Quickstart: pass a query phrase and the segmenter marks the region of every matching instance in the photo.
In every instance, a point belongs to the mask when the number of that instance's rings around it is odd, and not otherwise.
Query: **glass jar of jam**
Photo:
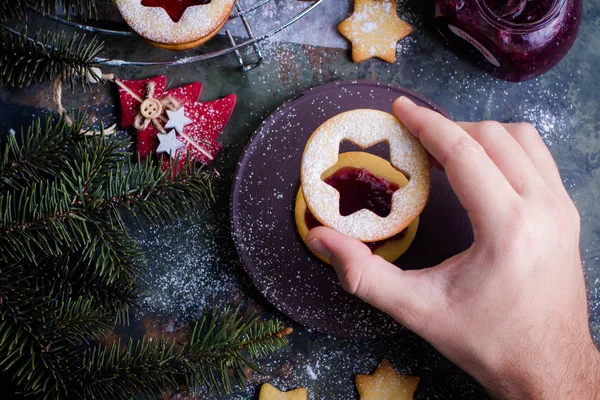
[[[543,74],[555,66],[567,53],[575,41],[580,25],[582,9],[582,0],[437,0],[434,19],[437,28],[446,40],[473,62],[499,78],[509,81],[524,81]]]

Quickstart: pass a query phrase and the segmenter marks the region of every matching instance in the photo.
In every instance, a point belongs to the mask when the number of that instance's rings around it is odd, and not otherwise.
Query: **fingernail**
[[[400,96],[402,97],[399,97],[397,101],[398,101],[401,103],[409,105],[416,106],[416,105],[412,100],[405,96]]]
[[[332,259],[331,258],[331,253],[327,247],[317,238],[313,238],[308,244],[308,247],[314,252],[322,256],[328,260]]]

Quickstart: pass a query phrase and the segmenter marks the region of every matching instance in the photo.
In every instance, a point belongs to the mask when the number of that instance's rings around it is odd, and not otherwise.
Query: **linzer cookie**
[[[384,159],[365,152],[349,152],[340,154],[336,165],[330,168],[323,174],[325,182],[340,192],[340,215],[349,215],[362,209],[367,209],[382,217],[387,216],[391,210],[391,199],[394,192],[407,185],[408,181],[405,176]],[[397,260],[410,246],[415,237],[418,227],[419,220],[417,217],[407,228],[395,235],[382,241],[364,243],[375,253],[391,263]],[[322,225],[308,209],[301,188],[297,194],[295,206],[295,218],[297,229],[302,239],[305,243],[309,230]],[[324,262],[330,262],[318,254],[313,253]]]
[[[217,34],[227,21],[236,0],[115,0],[122,16],[133,30],[152,44],[158,47],[170,50],[185,50],[201,45]]]
[[[396,58],[396,50],[397,42],[413,32],[411,26],[399,18],[397,14],[397,0],[355,0],[354,13],[338,26],[338,31],[352,43],[352,57],[354,62],[358,63],[374,57],[379,58],[389,63],[394,63]]]
[[[403,231],[420,215],[428,199],[430,187],[430,175],[428,155],[418,139],[408,132],[398,119],[392,115],[381,111],[364,109],[359,109],[342,113],[328,120],[316,129],[309,139],[303,154],[301,166],[301,181],[303,196],[311,213],[321,224],[364,242],[375,242],[389,238]],[[387,216],[382,216],[371,210],[364,208],[345,216],[340,207],[340,191],[325,182],[323,178],[326,171],[338,163],[340,143],[347,140],[364,149],[381,142],[389,143],[391,165],[408,178],[408,183],[391,194],[391,208]]]

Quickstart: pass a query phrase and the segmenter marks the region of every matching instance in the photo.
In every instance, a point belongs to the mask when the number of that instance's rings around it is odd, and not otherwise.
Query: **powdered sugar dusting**
[[[143,247],[149,261],[149,270],[144,279],[147,288],[143,293],[142,299],[145,309],[150,312],[169,315],[186,320],[198,318],[209,307],[216,304],[225,305],[230,304],[238,291],[233,272],[235,256],[230,248],[224,248],[221,243],[229,236],[227,219],[225,215],[213,221],[209,210],[191,214],[189,221],[182,221],[177,223],[150,227],[144,233],[137,228],[133,233]]]
[[[360,28],[362,32],[369,33],[374,31],[378,29],[378,24],[375,22],[366,22]]]
[[[426,152],[417,140],[390,114],[374,110],[356,110],[343,113],[327,121],[315,131],[309,140],[302,161],[302,188],[308,206],[313,214],[321,223],[345,234],[363,241],[377,241],[392,236],[408,226],[422,210],[427,200],[429,189],[429,166]],[[368,210],[364,209],[343,218],[339,211],[339,192],[324,182],[321,178],[322,174],[337,162],[339,145],[344,140],[348,140],[364,148],[372,146],[383,141],[389,142],[391,164],[410,178],[408,185],[401,190],[395,192],[392,197],[392,208],[388,217],[383,218]]]
[[[342,400],[357,399],[354,378],[358,374],[371,374],[378,364],[385,359],[390,361],[397,372],[403,375],[419,376],[422,380],[415,398],[433,400],[462,399],[479,399],[486,398],[482,390],[465,376],[457,375],[453,370],[451,364],[427,347],[422,345],[409,334],[399,336],[374,342],[370,341],[344,340],[302,332],[296,340],[305,344],[301,347],[291,347],[280,352],[278,357],[263,364],[266,375],[252,377],[253,386],[258,388],[262,382],[268,382],[281,390],[286,391],[301,387],[307,388],[310,399]],[[236,400],[254,399],[257,389],[249,388],[244,396],[227,397]],[[437,388],[430,384],[431,379],[435,379]]]
[[[540,134],[548,146],[551,146],[555,144],[555,140],[558,142],[562,142],[568,139],[569,133],[569,121],[565,120],[565,112],[557,112],[551,108],[548,104],[535,104],[537,105],[532,105],[523,110],[523,120],[532,123],[538,130]],[[556,133],[560,131],[560,135]]]

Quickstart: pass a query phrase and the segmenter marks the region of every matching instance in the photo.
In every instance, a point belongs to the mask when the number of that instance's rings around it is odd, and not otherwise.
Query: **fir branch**
[[[74,397],[85,399],[119,399],[128,398],[140,395],[146,398],[151,399],[173,387],[177,387],[177,377],[185,372],[181,368],[183,361],[183,354],[177,351],[175,344],[164,339],[154,340],[128,340],[124,353],[121,350],[120,340],[108,347],[100,346],[93,349],[89,356],[84,359],[80,370],[76,374],[80,383],[72,386]]]
[[[131,279],[143,272],[146,261],[144,256],[138,246],[124,229],[115,229],[109,223],[97,221],[93,223],[93,232],[91,241],[85,247],[76,253],[79,257],[79,261],[91,279],[96,278],[100,278],[109,284],[122,279]]]
[[[101,279],[110,284],[120,279],[132,279],[139,274],[144,263],[143,255],[136,244],[130,237],[122,226],[116,226],[105,219],[107,215],[88,211],[74,204],[76,197],[62,184],[43,182],[33,187],[15,191],[9,191],[0,197],[0,209],[5,210],[0,216],[0,261],[7,262],[23,260],[36,265],[43,257],[59,257],[67,255],[77,255],[81,266],[85,266],[88,279]]]
[[[106,227],[90,232],[92,240],[80,249],[75,246],[67,247],[63,254],[57,257],[48,256],[35,258],[35,263],[29,260],[28,270],[35,271],[35,276],[47,284],[57,282],[72,295],[93,300],[94,307],[110,314],[111,323],[128,323],[130,309],[139,307],[138,296],[140,288],[140,275],[143,271],[145,264],[145,259],[136,244],[125,232],[111,230]],[[36,283],[37,288],[44,286]],[[38,253],[42,253],[42,249],[38,249]]]
[[[2,269],[2,301],[1,305],[2,319],[22,324],[27,331],[36,331],[37,337],[43,341],[47,341],[61,339],[86,342],[91,337],[97,337],[107,329],[111,314],[97,306],[95,297],[77,292],[71,282],[45,274],[42,270],[30,269],[20,265],[14,264]],[[44,348],[47,353],[49,345],[45,344]],[[35,275],[27,273],[37,271]]]
[[[188,213],[197,207],[206,207],[212,198],[209,174],[203,172],[193,175],[179,175],[175,180],[165,181],[166,173],[161,172],[159,167],[149,163],[145,165],[118,165],[113,173],[102,172],[109,182],[103,184],[99,182],[88,192],[82,178],[73,172],[62,173],[62,183],[50,183],[43,181],[30,188],[11,190],[0,196],[0,209],[5,210],[0,216],[0,259],[5,261],[26,259],[35,263],[40,254],[56,257],[74,249],[85,249],[86,254],[96,254],[96,268],[103,272],[106,264],[128,267],[132,262],[121,262],[139,258],[131,245],[122,253],[117,252],[124,245],[130,244],[128,238],[118,234],[124,229],[119,212],[123,208],[137,218],[142,214],[152,222],[170,221],[186,217]],[[121,244],[113,246],[120,237]]]
[[[228,394],[231,390],[231,384],[230,371],[238,385],[245,387],[245,377],[242,366],[246,365],[254,370],[260,372],[259,368],[253,364],[252,359],[266,357],[287,343],[287,337],[293,330],[283,327],[279,321],[274,320],[262,322],[256,317],[246,320],[240,316],[238,311],[232,312],[227,309],[222,312],[215,310],[207,314],[203,320],[194,327],[187,349],[187,358],[190,362],[189,367],[193,369],[192,379],[188,381],[189,388],[196,388],[206,386],[211,390],[218,390],[222,387]]]
[[[106,182],[114,173],[114,170],[128,162],[131,153],[122,151],[123,144],[117,140],[100,135],[88,137],[80,134],[81,140],[76,141],[67,151],[68,155],[67,160],[58,170],[61,178],[67,185],[70,191],[78,195],[78,204],[90,203],[94,199],[102,199]]]
[[[193,166],[188,165],[183,173],[174,176],[172,169],[164,172],[155,164],[150,161],[143,164],[133,164],[119,166],[110,177],[105,187],[104,200],[113,207],[122,207],[130,212],[136,217],[142,214],[150,223],[163,223],[187,218],[190,212],[199,207],[206,208],[214,201],[209,174]],[[169,175],[174,177],[168,180]]]
[[[57,281],[48,281],[37,276],[28,275],[22,266],[14,265],[3,268],[0,281],[2,289],[0,311],[0,369],[12,372],[14,383],[22,386],[25,392],[47,398],[55,398],[66,390],[65,376],[69,371],[69,366],[88,345],[89,339],[97,337],[106,330],[110,322],[110,314],[97,307],[92,297],[74,297],[70,288]]]
[[[89,266],[89,260],[76,254],[72,256],[64,256],[57,258],[48,258],[40,262],[36,272],[44,282],[50,282],[54,281],[63,285],[74,296],[93,299],[95,308],[104,310],[111,315],[114,323],[125,324],[129,321],[129,310],[139,308],[140,279],[138,274],[133,274],[126,276],[121,276],[121,279],[114,279],[113,273],[99,274]],[[107,270],[112,272],[112,267]]]
[[[25,138],[12,138],[5,144],[0,161],[0,364],[0,369],[13,376],[13,380],[24,392],[37,398],[78,398],[103,399],[132,397],[140,394],[152,399],[168,389],[184,383],[195,389],[206,385],[212,390],[231,391],[232,381],[244,386],[244,366],[258,370],[253,360],[268,355],[285,344],[288,331],[276,321],[262,322],[255,318],[243,320],[236,311],[212,312],[193,328],[189,343],[183,344],[164,340],[130,340],[122,353],[118,343],[108,346],[100,344],[89,346],[91,341],[98,340],[108,325],[116,322],[127,322],[128,310],[137,306],[140,277],[146,260],[128,233],[121,214],[124,210],[136,218],[145,218],[153,223],[183,218],[194,208],[208,205],[213,200],[208,173],[188,164],[180,174],[170,170],[164,172],[155,164],[131,164],[119,144],[100,136],[89,139],[79,135],[79,128],[70,128],[62,121],[56,123],[48,121],[44,127],[39,123],[33,126]]]
[[[66,286],[54,281],[52,286],[46,286],[45,291],[45,295],[52,305],[52,310],[55,310],[54,315],[46,316],[42,330],[47,338],[50,337],[55,341],[64,340],[75,343],[89,343],[89,339],[98,337],[109,328],[111,322],[113,322],[107,310],[97,306],[96,298],[93,296],[82,296],[74,294],[71,286]],[[48,351],[49,347],[44,350]]]
[[[190,175],[181,176],[176,180],[165,182],[166,173],[153,163],[131,165],[128,161],[129,153],[121,151],[124,143],[102,136],[86,137],[79,134],[80,121],[70,128],[62,119],[54,125],[49,118],[43,128],[39,122],[31,126],[21,144],[16,138],[10,138],[0,163],[0,174],[7,187],[20,187],[28,182],[29,188],[4,190],[4,194],[0,195],[0,206],[6,210],[0,217],[0,250],[7,249],[0,256],[0,260],[18,260],[24,258],[33,262],[41,255],[59,256],[65,252],[81,251],[83,257],[94,262],[90,267],[101,274],[111,271],[113,279],[119,279],[124,274],[131,276],[140,272],[135,266],[141,259],[139,251],[127,234],[120,215],[120,209],[127,209],[137,218],[138,214],[161,220],[183,217],[196,206],[207,206],[211,197],[208,173],[199,173],[190,167]],[[60,185],[43,180],[60,176]]]
[[[26,17],[27,3],[25,0],[0,0],[0,21],[6,21],[12,19],[22,19]]]
[[[66,13],[67,17],[78,16],[85,20],[92,19],[97,17],[97,11],[96,0],[26,0],[29,6],[40,12],[52,15],[56,15],[59,8]]]
[[[96,75],[92,70],[94,60],[103,49],[103,45],[95,37],[88,41],[85,36],[74,35],[67,37],[64,32],[43,34],[38,30],[32,38],[28,37],[26,29],[19,33],[5,27],[0,27],[0,86],[19,87],[27,86],[33,83],[47,83],[60,78],[73,87],[78,79],[85,89],[88,84],[85,78],[87,74]]]
[[[6,21],[15,18],[22,19],[26,17],[28,8],[30,7],[45,14],[56,15],[59,7],[66,13],[68,17],[76,15],[84,19],[89,19],[96,18],[97,14],[96,0],[0,0],[0,20]]]
[[[64,184],[43,182],[21,190],[12,190],[0,196],[0,210],[4,210],[0,216],[0,260],[7,262],[25,259],[35,264],[40,254],[45,255],[58,256],[71,246],[82,247],[91,240],[88,224],[93,221],[89,216],[72,206],[73,197]]]
[[[68,162],[67,151],[75,142],[82,140],[81,130],[83,123],[83,118],[76,118],[71,127],[64,118],[56,120],[48,116],[45,120],[36,120],[25,130],[21,130],[20,135],[8,135],[6,142],[2,143],[0,157],[0,193],[9,188],[20,188],[50,177],[65,166]]]
[[[108,284],[98,279],[85,281],[85,266],[75,265],[65,275],[64,264],[77,264],[77,260],[47,259],[34,266],[11,265],[0,269],[0,364],[0,370],[13,370],[15,383],[22,386],[25,392],[47,398],[55,398],[66,392],[67,386],[64,377],[85,353],[90,341],[98,339],[115,320],[115,316],[127,313],[129,307],[136,306],[138,286],[136,280],[125,279]],[[128,319],[121,317],[123,323]],[[56,267],[62,265],[62,270]]]
[[[77,249],[73,254],[55,261],[53,266],[46,264],[48,269],[54,269],[58,275],[72,282],[82,295],[86,294],[95,298],[99,306],[114,314],[114,322],[120,324],[128,323],[130,309],[139,307],[138,298],[141,282],[140,277],[145,270],[147,260],[137,244],[127,233],[124,229],[115,229],[106,223],[101,223],[93,229],[91,242],[81,249]]]
[[[269,354],[287,343],[286,335],[291,332],[276,321],[261,322],[257,319],[245,320],[237,313],[227,309],[221,312],[213,310],[193,329],[189,343],[183,345],[162,339],[156,340],[129,340],[125,351],[121,353],[119,341],[108,347],[99,347],[93,350],[83,363],[82,369],[76,374],[80,387],[76,392],[79,397],[86,399],[113,399],[139,395],[152,398],[185,382],[194,390],[207,386],[213,390],[231,391],[231,373],[238,384],[244,385],[246,379],[243,371],[244,365],[259,370],[252,362],[253,355],[249,348],[260,349],[261,355]]]

